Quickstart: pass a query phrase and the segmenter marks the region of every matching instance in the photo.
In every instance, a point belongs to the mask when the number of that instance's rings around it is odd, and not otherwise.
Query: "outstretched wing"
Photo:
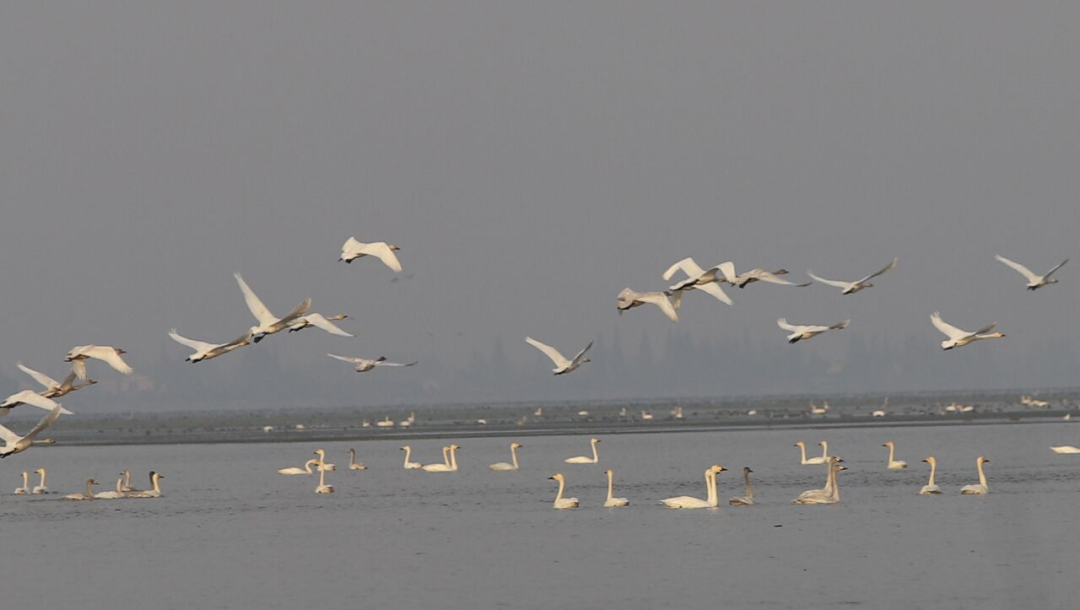
[[[219,346],[218,345],[190,339],[178,334],[177,330],[174,328],[168,332],[169,337],[175,341],[198,352],[205,352]]]
[[[0,439],[4,440],[7,445],[12,445],[16,443],[20,440],[19,436],[4,426],[0,425]]]
[[[727,305],[732,306],[733,303],[729,296],[724,292],[718,283],[713,282],[696,286],[696,289],[700,290],[714,297]]]
[[[762,270],[756,270],[755,277],[760,281],[781,285],[800,287],[805,287],[810,285],[811,283],[796,284],[773,273]]]
[[[377,361],[373,363],[376,366],[408,367],[415,366],[419,361],[415,361],[408,363],[398,363],[382,361]]]
[[[828,330],[839,330],[847,328],[852,320],[848,319],[843,321],[832,326],[828,327]]]
[[[949,324],[942,320],[939,312],[934,312],[931,316],[931,321],[937,329],[951,339],[955,340],[970,336],[972,334]]]
[[[777,320],[778,326],[782,329],[790,332],[794,332],[801,331],[802,327],[792,325],[787,322],[786,318],[781,318]]]
[[[665,293],[654,292],[638,294],[638,300],[647,303],[657,305],[665,315],[673,322],[678,322],[679,318],[674,306]]]
[[[32,440],[39,434],[57,420],[61,413],[61,409],[60,405],[56,405],[46,416],[42,418],[36,426],[28,433],[23,438],[28,440]]]
[[[47,389],[52,389],[60,386],[60,384],[55,380],[46,375],[45,375],[28,367],[26,367],[21,361],[17,363],[17,367],[22,371],[30,376],[36,381]]]
[[[312,302],[311,298],[307,298],[291,312],[273,324],[274,325],[279,325],[283,328],[300,317],[305,315],[310,309]]]
[[[995,322],[972,333],[969,334],[974,335],[979,335],[992,332],[996,327],[997,323]]]
[[[1069,259],[1065,259],[1065,260],[1047,272],[1045,273],[1044,277],[1048,278],[1049,277],[1068,262]]]
[[[565,367],[571,364],[559,351],[552,347],[529,337],[527,337],[525,341],[543,353],[549,358],[550,358],[557,367]]]
[[[401,272],[403,268],[398,258],[385,242],[378,242],[366,245],[363,249],[363,253],[369,255],[376,257],[395,272]]]
[[[1040,278],[1029,269],[1023,265],[999,255],[995,255],[995,258],[999,261],[1020,273],[1031,282],[1037,281]]]
[[[848,282],[829,280],[820,277],[816,275],[811,271],[808,271],[808,275],[813,279],[819,282],[836,287],[841,288],[847,288],[849,284]]]
[[[328,353],[327,355],[332,358],[345,362],[348,362],[352,364],[357,364],[362,360],[358,358],[350,358]]]
[[[593,346],[593,342],[592,341],[583,349],[574,357],[573,362],[579,362],[587,351]]]
[[[341,259],[344,260],[350,257],[355,257],[355,253],[362,249],[365,245],[354,238],[356,237],[349,237],[342,247]]]
[[[30,390],[25,390],[10,397],[5,403],[11,401],[28,405],[40,408],[46,410],[51,410],[61,406],[51,399],[40,395]],[[61,407],[61,412],[65,414],[71,414],[73,413]]]
[[[331,334],[347,337],[353,337],[355,336],[343,330],[328,320],[323,315],[315,313],[304,316],[308,323]]]
[[[898,257],[895,257],[892,261],[880,270],[859,280],[855,282],[860,284],[883,274],[894,268],[898,262]]]
[[[87,356],[95,358],[105,362],[119,372],[125,375],[131,375],[133,370],[116,352],[115,348],[104,346],[97,346],[84,352]]]
[[[234,276],[243,294],[246,303],[253,316],[258,320],[260,324],[268,326],[279,320],[271,313],[243,279],[240,273],[235,273]]]
[[[675,263],[664,272],[663,277],[664,280],[670,280],[677,271],[681,270],[687,275],[691,277],[696,278],[703,274],[704,270],[695,262],[693,258],[687,257]]]

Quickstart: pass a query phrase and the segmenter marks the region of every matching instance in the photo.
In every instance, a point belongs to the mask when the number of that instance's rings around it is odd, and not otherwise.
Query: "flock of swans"
[[[126,469],[117,478],[114,490],[95,493],[92,488],[100,484],[92,478],[85,481],[85,491],[73,493],[62,496],[60,500],[103,500],[133,498],[162,498],[160,480],[164,475],[154,471],[149,472],[150,488],[146,490],[137,489],[131,486],[131,471]],[[40,483],[31,489],[29,485],[30,472],[22,471],[23,485],[15,489],[14,495],[48,495],[53,493],[46,485],[47,470],[43,467],[32,471],[40,476]]]

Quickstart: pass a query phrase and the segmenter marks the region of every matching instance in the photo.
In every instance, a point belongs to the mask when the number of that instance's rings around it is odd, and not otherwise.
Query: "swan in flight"
[[[32,493],[36,495],[47,494],[51,493],[46,485],[46,471],[44,467],[35,470],[34,472],[40,475],[40,484],[33,488]]]
[[[608,478],[608,484],[607,497],[603,507],[622,507],[629,506],[630,502],[625,498],[619,498],[613,497],[613,471],[609,469],[604,471]]]
[[[795,504],[834,504],[839,502],[840,498],[836,475],[840,470],[846,470],[846,467],[840,465],[840,459],[834,456],[829,458],[827,480],[825,488],[821,489],[810,490],[803,493],[792,502]]]
[[[62,500],[92,500],[96,498],[93,492],[92,487],[99,484],[93,479],[88,479],[86,482],[86,489],[85,493],[74,493],[63,496]]]
[[[259,324],[250,328],[254,343],[259,343],[264,337],[284,330],[290,326],[294,321],[308,313],[312,302],[310,298],[304,300],[291,312],[280,319],[271,313],[242,277],[240,273],[233,274],[241,290],[248,308]]]
[[[122,473],[117,480],[115,490],[101,492],[95,495],[95,499],[118,499],[126,497],[126,493],[122,490],[124,481],[124,476]]]
[[[63,397],[69,393],[97,383],[95,380],[88,380],[82,384],[73,384],[77,376],[74,366],[71,370],[66,378],[60,383],[54,379],[35,370],[25,366],[22,362],[18,362],[17,367],[22,371],[30,376],[46,388],[38,393],[42,396],[51,399]]]
[[[596,438],[590,438],[590,444],[593,455],[591,458],[586,456],[578,456],[565,459],[565,463],[574,464],[593,464],[598,463],[599,460],[597,448],[597,444],[602,441]]]
[[[5,415],[14,407],[23,404],[36,407],[50,411],[58,407],[60,408],[60,413],[67,415],[73,414],[72,412],[64,408],[58,403],[51,399],[31,390],[24,390],[7,397],[0,405],[0,413]]]
[[[961,494],[968,495],[984,495],[988,494],[988,489],[987,480],[982,466],[990,461],[986,458],[980,455],[976,460],[979,479],[979,483],[965,486],[961,488]]]
[[[617,309],[620,315],[627,310],[647,304],[652,304],[658,306],[665,316],[673,322],[679,322],[677,310],[681,307],[682,291],[656,292],[637,292],[628,287],[622,290],[617,297]]]
[[[895,460],[894,455],[895,450],[893,441],[888,441],[881,446],[889,448],[889,456],[886,468],[894,470],[907,469],[907,463],[903,461]]]
[[[919,495],[937,495],[942,493],[940,487],[935,483],[936,465],[936,458],[932,456],[929,456],[922,461],[929,464],[931,469],[928,483],[919,490]]]
[[[830,330],[841,330],[847,328],[850,323],[850,319],[841,322],[831,326],[807,325],[790,325],[785,318],[781,318],[776,322],[780,328],[791,333],[787,338],[788,342],[791,344],[814,337]]]
[[[794,444],[801,449],[801,458],[800,465],[813,465],[826,464],[828,457],[828,445],[826,441],[822,441],[818,444],[823,447],[823,454],[819,457],[807,458],[806,453],[805,444],[802,440]]]
[[[740,505],[754,505],[754,495],[749,476],[753,471],[748,467],[743,467],[743,473],[745,489],[745,495],[741,497],[734,497],[729,499],[729,505],[735,506]]]
[[[146,491],[135,491],[126,493],[124,497],[127,498],[160,498],[162,495],[160,487],[160,479],[164,477],[162,474],[155,471],[150,472],[151,489]]]
[[[60,415],[62,407],[58,405],[44,416],[32,430],[22,437],[19,436],[4,426],[0,426],[0,440],[5,441],[5,446],[0,449],[0,459],[18,453],[23,452],[35,443],[35,439],[40,433],[54,422]]]
[[[309,475],[314,473],[311,467],[319,464],[319,460],[315,459],[311,459],[304,463],[304,467],[292,467],[279,469],[276,473],[283,475]]]
[[[344,320],[349,317],[344,314],[338,314],[327,317],[317,313],[313,313],[297,318],[289,328],[289,332],[296,332],[308,328],[315,327],[337,336],[352,337],[356,336],[343,330],[331,322]]]
[[[939,312],[934,312],[931,316],[931,321],[938,330],[950,338],[940,343],[943,350],[950,350],[958,347],[962,347],[979,340],[1006,337],[1002,332],[991,332],[996,327],[996,323],[991,324],[981,329],[974,332],[965,331],[948,324],[942,320]]]
[[[842,295],[854,294],[866,288],[874,287],[874,285],[868,281],[889,271],[895,267],[898,261],[898,257],[878,271],[858,280],[851,282],[828,280],[815,275],[812,271],[808,271],[808,275],[816,281],[835,287],[842,288]]]
[[[400,449],[406,452],[404,462],[404,469],[421,469],[423,466],[423,464],[418,462],[413,462],[410,460],[412,451],[411,446],[406,445],[401,447]]]
[[[180,335],[174,327],[167,335],[178,343],[196,351],[184,359],[188,362],[195,363],[212,359],[239,348],[249,345],[254,337],[251,330],[231,342],[222,344],[215,344],[189,339]]]
[[[372,256],[377,258],[396,273],[400,273],[403,269],[401,264],[394,252],[400,250],[398,246],[382,242],[364,243],[357,241],[355,237],[351,237],[344,243],[339,261],[343,261],[349,264],[354,260],[366,256]]]
[[[559,484],[557,496],[553,504],[554,508],[559,510],[568,509],[575,509],[579,507],[579,502],[578,498],[563,498],[563,496],[565,485],[565,478],[561,473],[557,473],[548,478],[551,480],[555,480]]]
[[[1080,454],[1080,448],[1073,446],[1055,446],[1050,448],[1052,451],[1059,454]]]
[[[524,341],[536,348],[550,358],[556,366],[553,370],[554,375],[560,375],[569,373],[575,370],[583,363],[591,362],[590,358],[585,358],[584,355],[593,345],[592,341],[571,360],[567,360],[561,353],[554,348],[529,337]]]
[[[125,375],[131,375],[134,371],[121,357],[126,351],[120,348],[108,346],[84,345],[73,348],[65,358],[65,362],[74,362],[73,369],[80,380],[87,380],[85,361],[90,358],[98,359],[109,364],[112,368]]]
[[[522,447],[521,443],[513,442],[510,447],[512,456],[512,463],[501,462],[489,465],[489,468],[494,471],[502,471],[519,470],[519,466],[516,454],[516,450]]]
[[[335,359],[353,364],[355,372],[367,372],[379,366],[400,367],[409,367],[417,365],[418,361],[403,363],[388,362],[385,357],[380,356],[379,358],[373,359],[356,358],[339,356],[334,354],[326,354],[330,357]]]
[[[736,274],[734,264],[729,261],[718,266],[726,281],[730,284],[741,289],[747,285],[758,281],[781,285],[796,287],[805,287],[810,286],[812,282],[797,284],[781,277],[790,273],[785,269],[780,269],[774,272],[770,272],[760,268],[756,268],[742,274]]]
[[[707,495],[707,499],[705,500],[688,496],[682,496],[664,499],[660,501],[669,508],[682,509],[714,508],[719,507],[716,477],[718,473],[727,470],[720,465],[714,465],[705,471],[705,476]]]
[[[22,471],[23,482],[23,486],[19,487],[14,490],[14,495],[26,495],[30,493],[29,482],[29,471]]]
[[[362,463],[358,463],[355,461],[356,453],[355,449],[351,448],[349,450],[350,457],[349,470],[354,471],[366,470],[368,468]]]
[[[323,494],[334,493],[334,487],[325,483],[325,474],[329,469],[319,467],[319,484],[315,490],[315,494]]]
[[[1034,273],[1028,268],[1020,264],[999,255],[995,255],[996,259],[1020,273],[1028,280],[1027,289],[1033,291],[1050,284],[1056,284],[1060,280],[1051,277],[1054,273],[1067,263],[1067,259],[1051,269],[1043,275],[1039,276]]]
[[[728,305],[733,305],[732,299],[720,288],[720,283],[727,280],[727,274],[723,273],[722,268],[730,264],[730,275],[734,277],[734,268],[732,263],[723,263],[706,270],[701,268],[690,256],[675,263],[664,272],[663,280],[671,280],[675,273],[680,270],[688,276],[670,287],[670,291],[678,295],[684,290],[700,290]]]

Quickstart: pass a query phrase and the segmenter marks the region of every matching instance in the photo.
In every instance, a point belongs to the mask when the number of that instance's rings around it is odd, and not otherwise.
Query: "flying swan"
[[[814,337],[830,330],[841,330],[847,328],[850,323],[850,318],[832,326],[802,325],[790,325],[785,318],[781,318],[776,322],[780,328],[791,333],[787,338],[788,342],[791,344]]]
[[[554,348],[529,337],[527,337],[525,341],[543,353],[552,360],[556,367],[552,370],[555,375],[560,375],[569,373],[576,370],[581,364],[592,361],[588,358],[584,358],[584,354],[592,347],[593,342],[591,342],[575,356],[573,360],[568,360],[558,351]]]
[[[311,306],[311,298],[306,299],[291,312],[283,318],[279,318],[272,314],[244,280],[240,273],[235,273],[234,276],[243,294],[246,303],[250,311],[260,324],[251,327],[250,331],[253,336],[253,341],[258,344],[265,336],[277,333],[289,327],[294,321],[308,312]]]
[[[0,438],[5,442],[5,446],[0,449],[0,458],[23,452],[35,444],[35,439],[40,433],[54,422],[60,415],[62,407],[58,405],[45,415],[33,429],[24,436],[20,437],[4,426],[0,426]]]
[[[351,237],[344,243],[339,261],[343,261],[349,264],[354,260],[366,256],[373,256],[381,261],[396,273],[401,272],[403,268],[394,252],[401,249],[397,246],[382,242],[364,243],[357,241],[355,237]]]
[[[637,292],[628,287],[622,290],[617,297],[617,309],[620,315],[627,310],[647,304],[652,304],[658,306],[665,316],[674,323],[679,321],[677,310],[681,307],[682,290],[663,292]]]
[[[186,362],[196,363],[212,359],[239,348],[249,345],[253,338],[253,334],[251,330],[231,342],[222,344],[215,344],[189,339],[180,335],[174,327],[167,335],[178,343],[196,351],[185,358]]]
[[[874,285],[868,281],[889,271],[895,267],[898,261],[898,257],[878,271],[858,280],[851,282],[828,280],[815,275],[812,271],[808,271],[808,275],[816,281],[835,287],[842,288],[842,295],[854,294],[866,288],[874,287]]]
[[[367,372],[379,366],[400,367],[409,367],[414,366],[419,362],[402,363],[388,362],[385,357],[381,357],[374,359],[370,359],[347,357],[340,356],[333,354],[326,354],[330,357],[335,359],[353,364],[355,372]]]
[[[938,330],[950,338],[941,342],[942,349],[947,351],[958,347],[962,347],[979,340],[1005,337],[1004,333],[998,332],[991,333],[996,326],[996,322],[974,332],[965,331],[946,323],[942,320],[939,312],[934,312],[931,316],[931,321]]]
[[[92,358],[108,363],[112,368],[125,375],[131,375],[134,371],[121,357],[126,351],[120,348],[108,346],[85,345],[73,347],[65,358],[65,362],[73,362],[73,369],[80,380],[87,380],[85,360]]]
[[[354,336],[335,325],[331,321],[340,321],[348,318],[347,314],[338,314],[327,317],[317,313],[313,313],[297,318],[289,328],[289,332],[296,332],[313,327],[318,328],[334,335],[348,337],[354,337]]]
[[[999,255],[995,255],[996,259],[1020,273],[1028,280],[1027,290],[1033,291],[1050,284],[1057,284],[1059,280],[1051,277],[1054,273],[1068,262],[1068,258],[1041,276],[1035,274],[1028,268],[1020,264]]]

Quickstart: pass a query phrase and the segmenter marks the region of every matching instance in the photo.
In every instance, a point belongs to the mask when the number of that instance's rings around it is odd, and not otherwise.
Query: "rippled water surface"
[[[317,446],[303,443],[276,444],[37,448],[0,462],[4,494],[0,498],[2,608],[298,608],[391,607],[396,608],[709,607],[1075,608],[1080,590],[1075,569],[1080,543],[1076,515],[1080,502],[1080,456],[1054,455],[1049,445],[1080,444],[1080,428],[1061,424],[628,434],[603,437],[600,465],[564,465],[563,458],[588,453],[588,437],[559,436],[524,438],[520,472],[490,472],[486,464],[509,460],[509,439],[458,439],[460,472],[439,474],[403,470],[397,442],[324,443],[338,470],[328,474],[336,494],[314,495],[317,477],[276,475],[277,468],[302,464]],[[11,496],[22,469],[49,468],[49,488],[64,493],[78,491],[89,476],[111,487],[122,468],[137,470],[140,488],[151,468],[164,473],[164,499],[60,502],[58,496]],[[759,505],[692,511],[666,510],[657,501],[670,495],[704,495],[703,471],[714,462],[731,469],[720,476],[721,499],[742,494],[740,468],[752,466]],[[813,445],[824,438],[851,469],[840,474],[842,503],[834,506],[792,506],[789,501],[801,491],[824,485],[824,467],[798,465],[797,439]],[[959,487],[976,481],[975,456],[988,456],[989,497],[961,497]],[[917,496],[929,470],[919,460],[931,453],[938,456],[943,497]],[[563,472],[581,510],[553,511],[554,472]],[[630,498],[631,508],[604,510],[605,466],[616,471],[616,494]],[[908,471],[885,471],[885,440],[894,440]],[[443,441],[416,441],[414,460],[433,461]],[[349,446],[355,446],[368,471],[346,471]]]

